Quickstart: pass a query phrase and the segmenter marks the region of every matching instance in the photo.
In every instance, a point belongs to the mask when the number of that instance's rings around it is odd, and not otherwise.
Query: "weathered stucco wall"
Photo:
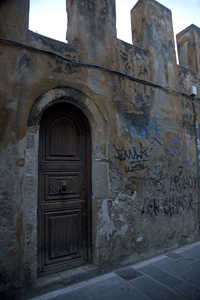
[[[0,132],[1,150],[0,203],[1,207],[0,224],[0,267],[1,289],[29,287],[37,281],[37,209],[38,187],[38,155],[40,119],[43,112],[51,103],[68,102],[80,108],[89,120],[92,134],[92,261],[103,270],[121,265],[132,263],[195,241],[199,239],[199,222],[200,222],[197,149],[192,102],[192,98],[187,96],[190,86],[196,86],[199,94],[200,29],[192,25],[178,35],[178,45],[180,66],[176,64],[172,23],[170,10],[153,0],[139,0],[131,12],[133,45],[128,44],[116,38],[114,1],[81,1],[83,8],[79,7],[79,1],[67,1],[68,19],[68,44],[61,43],[28,31],[28,0],[2,1],[0,5]],[[200,106],[196,98],[195,103],[199,122]],[[25,45],[14,44],[19,42]],[[85,65],[74,62],[86,63]]]

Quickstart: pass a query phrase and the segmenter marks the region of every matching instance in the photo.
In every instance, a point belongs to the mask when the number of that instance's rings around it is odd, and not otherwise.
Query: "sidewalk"
[[[104,299],[113,300],[145,300],[149,299],[160,300],[176,300],[191,299],[200,300],[200,242],[183,247],[167,254],[124,268],[117,271],[85,281],[70,286],[32,299],[33,300],[46,300],[50,299],[59,300],[100,300]]]

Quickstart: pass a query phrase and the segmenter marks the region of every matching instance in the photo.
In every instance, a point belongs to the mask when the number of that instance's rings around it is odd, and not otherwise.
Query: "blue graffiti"
[[[179,138],[175,138],[175,139],[171,141],[167,141],[166,143],[166,147],[164,149],[166,155],[173,155],[177,156],[182,155],[184,158],[186,155],[186,149],[185,142],[182,143],[182,146],[180,141]]]
[[[142,138],[146,138],[152,135],[155,130],[156,137],[157,135],[159,138],[160,134],[158,133],[157,126],[157,121],[155,120],[148,126],[144,126],[146,125],[146,121],[142,122],[138,122],[135,126],[129,126],[126,124],[125,128],[127,132],[130,132],[132,138],[134,139],[134,135],[136,134],[140,136]]]
[[[184,141],[181,142],[178,137],[177,137],[173,139],[175,140],[167,141],[165,146],[164,149],[165,154],[168,155],[177,156],[182,157],[182,162],[186,167],[187,165],[188,170],[192,169],[191,168],[192,161],[191,158],[187,159],[186,158],[186,145]]]

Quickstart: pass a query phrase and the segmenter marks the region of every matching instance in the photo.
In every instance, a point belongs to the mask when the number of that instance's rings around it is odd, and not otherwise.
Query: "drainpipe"
[[[198,219],[199,227],[198,231],[200,235],[200,149],[199,132],[199,125],[198,123],[196,110],[194,101],[195,97],[197,94],[197,88],[195,86],[191,86],[193,87],[190,87],[190,95],[192,98],[192,103],[194,115],[194,121],[196,137],[197,153],[197,165],[198,183],[198,215],[199,221]]]

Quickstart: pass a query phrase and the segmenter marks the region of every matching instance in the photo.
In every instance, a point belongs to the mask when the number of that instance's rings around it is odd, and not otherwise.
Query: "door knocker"
[[[67,182],[65,181],[61,181],[60,186],[60,190],[62,194],[68,193],[67,192]]]

